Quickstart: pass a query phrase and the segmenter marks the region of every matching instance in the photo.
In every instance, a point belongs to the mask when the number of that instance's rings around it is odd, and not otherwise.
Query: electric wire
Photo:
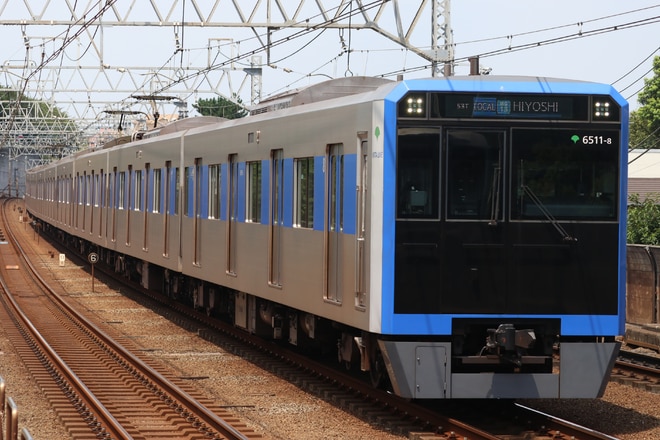
[[[494,41],[503,39],[512,40],[513,38],[530,35],[576,26],[576,25],[581,26],[587,23],[592,23],[604,20],[649,10],[657,8],[660,8],[660,5],[651,6],[632,10],[591,19],[578,22],[574,22],[566,24],[529,31],[513,34],[467,41],[454,44],[457,45],[462,45]]]
[[[324,23],[314,24],[295,32],[291,35],[283,37],[270,43],[270,48],[276,47],[289,42],[300,37],[316,31],[321,30],[328,25],[339,22],[354,14],[363,13],[380,5],[383,1],[375,0],[363,5],[360,9],[355,12],[352,11],[348,13],[343,12],[328,19]],[[193,78],[199,75],[203,75],[209,72],[223,67],[231,63],[248,58],[262,51],[262,49],[258,48],[244,53],[233,58],[227,61],[218,63],[184,76],[181,78],[157,90],[155,93],[161,93],[179,83],[187,79]]]
[[[658,50],[660,50],[660,46],[657,47],[657,48],[653,50],[650,54],[634,67],[615,81],[611,83],[613,85],[617,83],[630,74],[642,65],[652,57],[653,57]],[[636,83],[639,79],[635,81]]]
[[[17,93],[15,105],[14,105],[8,122],[6,131],[3,134],[3,139],[2,143],[4,144],[14,126],[16,117],[19,111],[22,97],[25,93],[25,91],[31,78],[38,74],[40,75],[44,67],[61,54],[71,42],[75,41],[79,35],[100,18],[117,0],[105,0],[105,3],[98,1],[92,8],[100,5],[99,10],[90,20],[84,21],[79,30],[78,30],[69,38],[69,32],[74,25],[69,25],[63,34],[67,36],[60,47],[53,52],[47,59],[42,51],[42,61],[29,73],[26,72],[29,62],[29,48],[30,50],[29,40],[24,33],[26,51],[26,55],[24,67],[23,83],[19,92]],[[85,14],[82,19],[85,19]],[[75,22],[80,22],[80,19]],[[50,41],[57,41],[53,39]]]

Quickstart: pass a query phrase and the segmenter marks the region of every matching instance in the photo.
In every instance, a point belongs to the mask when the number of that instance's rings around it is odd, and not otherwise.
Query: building
[[[640,196],[640,201],[644,201],[649,195],[654,194],[660,199],[660,149],[640,150],[630,150],[628,157],[628,195],[637,194]]]

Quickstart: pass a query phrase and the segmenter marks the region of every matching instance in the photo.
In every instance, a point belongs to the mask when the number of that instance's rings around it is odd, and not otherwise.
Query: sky
[[[452,24],[457,55],[462,57],[475,53],[486,53],[521,45],[577,35],[569,41],[543,45],[529,49],[480,58],[480,65],[492,68],[491,74],[515,74],[557,77],[613,84],[630,102],[631,107],[637,107],[636,94],[643,86],[642,77],[652,77],[652,56],[660,56],[660,1],[563,0],[549,1],[460,0],[452,2]],[[509,35],[514,37],[474,43],[467,42]],[[652,24],[640,25],[635,24],[656,17]],[[629,23],[628,29],[611,30],[615,26],[620,28]],[[558,28],[544,32],[535,32],[554,27]]]
[[[480,66],[492,75],[529,75],[572,79],[613,84],[630,103],[633,110],[639,107],[635,95],[642,89],[644,77],[650,78],[653,56],[660,56],[660,2],[645,0],[618,1],[610,0],[455,0],[451,2],[450,21],[457,62],[454,73],[461,76],[469,73],[468,57],[480,56]],[[167,68],[183,77],[195,66],[224,63],[217,83],[193,79],[185,83],[186,89],[215,88],[219,94],[229,95],[235,90],[246,104],[250,99],[250,87],[243,69],[249,67],[249,57],[229,64],[231,57],[249,54],[268,38],[263,30],[210,27],[118,27],[90,28],[50,62],[50,66],[106,65],[108,69],[102,75],[122,85],[120,93],[110,99],[125,102],[132,87],[138,93],[159,90],[176,94],[188,102],[207,96],[191,95],[167,84],[173,74],[158,69]],[[428,61],[371,30],[348,31],[335,29],[313,32],[286,29],[274,31],[270,38],[276,42],[269,54],[258,52],[264,63],[261,96],[265,98],[329,78],[358,75],[415,78],[432,76]],[[0,26],[4,43],[0,46],[0,65],[10,66],[26,58],[25,35],[29,37],[31,58],[34,64],[54,53],[66,35],[62,26],[5,26]],[[67,18],[70,14],[64,6],[65,0],[13,0],[0,5],[0,23],[39,16],[45,19]],[[215,8],[214,21],[237,21],[238,13],[231,0],[158,0],[160,12],[174,18],[194,21],[194,6]],[[60,98],[84,101],[86,95],[102,94],[104,82],[91,82],[62,74],[58,80],[43,80],[29,89],[34,93],[51,88],[78,89],[83,96]],[[389,0],[379,25],[391,32],[396,32],[392,11],[398,6],[406,30],[422,0]],[[156,21],[147,1],[117,0],[117,11],[135,20]],[[410,38],[414,45],[423,49],[431,49],[430,10],[428,5]],[[280,0],[293,11],[300,4],[299,20],[318,13],[318,2],[311,0]],[[261,18],[268,3],[276,16],[277,6],[275,0],[240,0],[241,12],[248,15],[254,5],[261,5],[254,18]],[[126,68],[138,68],[158,71],[155,76],[141,74],[128,80]],[[9,75],[23,75],[6,69],[0,72],[0,86]],[[322,2],[328,11],[340,4],[339,0]],[[96,2],[89,0],[77,6],[81,10]],[[343,4],[348,9],[357,2]],[[229,72],[236,67],[241,73]],[[103,19],[111,20],[110,12]],[[176,46],[185,49],[176,53]],[[48,40],[58,34],[58,40]]]

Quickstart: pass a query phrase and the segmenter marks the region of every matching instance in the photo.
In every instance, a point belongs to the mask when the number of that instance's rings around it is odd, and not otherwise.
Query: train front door
[[[504,158],[505,130],[475,128],[419,128],[399,128],[397,150],[397,204],[395,274],[395,313],[459,313],[468,310],[475,311],[475,305],[485,313],[499,307],[504,295],[497,295],[493,290],[505,285],[506,269],[503,265],[505,228],[503,204],[504,190]]]
[[[443,296],[442,309],[448,312],[459,312],[467,310],[483,313],[502,312],[507,294],[502,291],[506,285],[505,244],[506,227],[503,207],[504,189],[504,155],[505,131],[476,128],[447,129],[444,134],[446,151],[444,167],[445,183],[443,192],[446,204],[442,253],[443,267],[448,268],[442,284],[443,291],[450,294]]]

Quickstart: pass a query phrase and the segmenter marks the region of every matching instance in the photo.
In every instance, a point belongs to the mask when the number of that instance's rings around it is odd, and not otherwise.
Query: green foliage
[[[660,148],[660,56],[655,56],[653,63],[653,68],[654,76],[644,80],[645,86],[638,95],[638,101],[641,106],[637,111],[631,113],[630,122],[630,146],[636,148]]]
[[[248,111],[244,107],[240,98],[235,95],[233,97],[235,101],[223,97],[219,97],[208,99],[200,99],[193,106],[198,112],[204,116],[212,116],[223,117],[229,119],[234,119],[241,118],[247,115]]]
[[[660,195],[656,194],[651,194],[642,202],[638,194],[633,194],[629,196],[627,234],[627,243],[633,244],[660,245]]]
[[[78,132],[78,128],[74,120],[70,119],[68,115],[60,109],[43,101],[32,99],[16,91],[0,86],[0,118],[8,120],[13,117],[18,126],[21,119],[28,120],[30,124],[23,124],[31,129],[22,134],[27,137],[47,134],[53,140],[65,139]]]

